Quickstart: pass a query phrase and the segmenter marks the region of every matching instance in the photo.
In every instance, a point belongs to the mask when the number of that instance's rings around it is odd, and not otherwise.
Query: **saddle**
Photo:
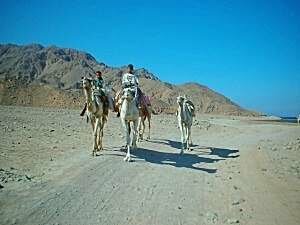
[[[139,102],[140,107],[141,105],[142,110],[144,110],[148,111],[148,108],[151,106],[150,97],[146,95],[138,88],[137,90],[139,95],[140,95]],[[114,100],[115,104],[115,111],[118,112],[120,111],[120,107],[122,103],[121,97],[123,92],[123,89],[118,91]],[[132,90],[133,94],[135,94],[135,90],[133,88]],[[128,86],[127,86],[123,88],[132,88]],[[118,114],[119,116],[119,113]]]
[[[95,89],[94,91],[93,89],[93,98],[95,101],[97,105],[98,106],[103,103],[103,106],[104,114],[108,115],[109,105],[108,97],[105,94],[103,90],[99,89]]]

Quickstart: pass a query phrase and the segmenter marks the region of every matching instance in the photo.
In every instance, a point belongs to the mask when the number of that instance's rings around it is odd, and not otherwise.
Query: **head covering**
[[[96,71],[96,76],[102,76],[102,75],[101,71]]]

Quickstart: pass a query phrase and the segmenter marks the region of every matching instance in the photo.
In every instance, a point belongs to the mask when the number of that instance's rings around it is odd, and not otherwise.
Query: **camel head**
[[[82,77],[82,85],[84,89],[91,89],[92,87],[92,79],[91,79],[87,77]]]
[[[177,99],[177,103],[180,105],[182,105],[185,99],[183,96],[178,96]]]
[[[126,99],[126,100],[130,102],[131,101],[134,99],[135,95],[135,90],[131,88],[125,88],[123,91],[122,100]]]

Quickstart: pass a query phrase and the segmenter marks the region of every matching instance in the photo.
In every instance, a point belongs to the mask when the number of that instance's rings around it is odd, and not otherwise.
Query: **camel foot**
[[[126,162],[127,160],[127,162],[131,162],[131,157],[130,156],[126,156],[123,160]]]

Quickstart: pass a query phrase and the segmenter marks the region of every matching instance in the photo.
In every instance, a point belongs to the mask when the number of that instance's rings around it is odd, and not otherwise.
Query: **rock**
[[[227,223],[232,224],[237,224],[241,222],[237,219],[229,219],[228,218]]]
[[[273,151],[277,151],[277,148],[276,147],[272,147],[271,150]]]
[[[208,212],[206,215],[206,220],[211,223],[217,223],[218,221],[218,215],[219,214],[215,213]]]
[[[243,199],[236,200],[231,204],[233,205],[238,205],[246,201],[244,200],[246,199],[241,198]]]
[[[54,132],[56,130],[52,129],[51,128],[50,132]]]

